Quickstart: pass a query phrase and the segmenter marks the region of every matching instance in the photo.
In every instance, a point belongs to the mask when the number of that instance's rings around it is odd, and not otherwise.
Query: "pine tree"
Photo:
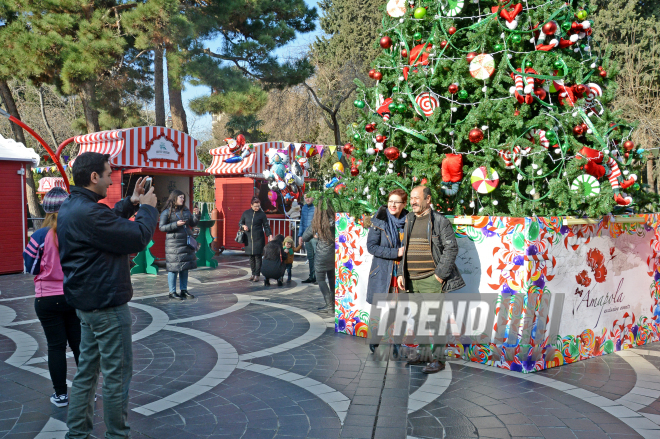
[[[638,181],[649,153],[629,140],[634,127],[607,107],[616,95],[617,66],[610,58],[610,51],[591,39],[594,8],[589,2],[530,0],[520,3],[504,0],[488,5],[460,0],[416,1],[411,8],[405,0],[390,0],[384,12],[380,39],[372,42],[384,48],[372,64],[370,75],[378,84],[370,88],[358,80],[358,98],[353,104],[362,110],[359,119],[347,129],[353,142],[342,147],[353,166],[326,197],[331,197],[336,208],[356,214],[374,210],[391,190],[425,183],[431,190],[436,208],[449,214],[525,216],[586,215],[593,217],[634,208],[643,210],[654,209],[655,196],[644,191]]]

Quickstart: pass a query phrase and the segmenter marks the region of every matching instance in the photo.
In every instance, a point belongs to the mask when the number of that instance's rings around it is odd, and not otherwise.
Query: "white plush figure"
[[[298,202],[294,199],[291,204],[291,207],[287,214],[291,219],[299,219],[300,217],[301,212],[301,208]]]

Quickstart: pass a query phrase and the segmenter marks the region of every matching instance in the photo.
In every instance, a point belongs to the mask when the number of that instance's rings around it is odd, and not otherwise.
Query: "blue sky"
[[[209,87],[199,86],[193,86],[188,83],[182,95],[187,114],[190,134],[203,140],[207,140],[202,137],[210,135],[211,127],[211,116],[207,114],[201,117],[197,117],[187,108],[187,104],[190,100],[199,96],[208,95],[210,91]],[[314,41],[316,37],[322,33],[317,23],[316,31],[305,34],[299,34],[295,40],[274,52],[278,57],[283,60],[289,57],[295,57]],[[213,50],[217,48],[220,44],[218,40],[207,41],[205,46]],[[304,0],[310,6],[317,6],[317,0]]]

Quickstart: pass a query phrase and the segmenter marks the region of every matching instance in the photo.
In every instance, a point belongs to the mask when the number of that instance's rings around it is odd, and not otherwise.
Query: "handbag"
[[[187,236],[187,240],[186,242],[187,246],[191,247],[195,252],[197,252],[201,246],[200,245],[192,235],[193,234],[189,232],[187,225],[184,225],[184,229],[186,232]],[[176,213],[178,220],[182,220],[179,216],[178,212]]]
[[[239,229],[235,238],[235,242],[243,244],[246,244],[247,238],[247,236],[243,229]]]

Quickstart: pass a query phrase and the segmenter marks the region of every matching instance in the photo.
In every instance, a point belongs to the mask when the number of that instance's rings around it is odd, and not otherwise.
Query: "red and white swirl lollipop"
[[[439,104],[438,99],[430,93],[424,92],[426,93],[421,93],[416,97],[415,101],[420,108],[416,108],[417,113],[421,115],[419,109],[421,109],[425,116],[429,117],[433,114],[434,110]]]
[[[470,63],[469,68],[470,73],[474,78],[483,80],[488,78],[494,74],[495,70],[495,63],[494,59],[491,55],[487,54],[480,54],[475,57]]]

